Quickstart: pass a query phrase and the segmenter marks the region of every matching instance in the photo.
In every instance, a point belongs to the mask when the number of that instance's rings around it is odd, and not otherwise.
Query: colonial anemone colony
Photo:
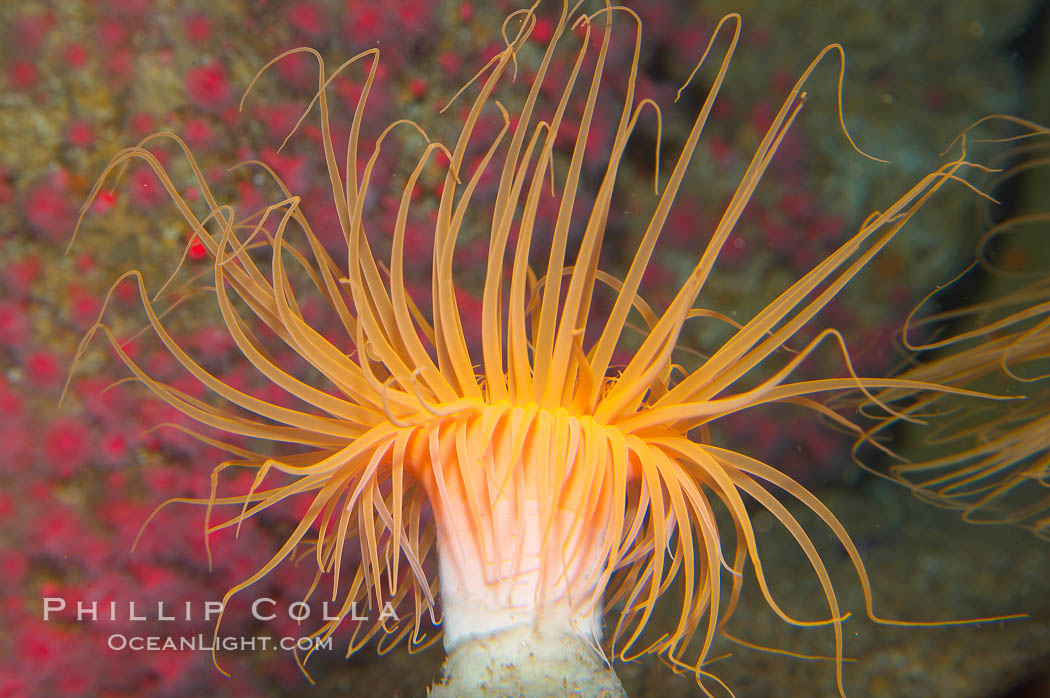
[[[207,499],[208,532],[234,526],[296,494],[312,497],[299,523],[266,565],[227,593],[231,598],[293,557],[305,557],[343,610],[316,634],[331,636],[355,603],[414,611],[354,626],[348,653],[371,641],[427,643],[424,616],[439,618],[448,660],[435,695],[620,695],[623,691],[607,660],[657,652],[704,684],[711,645],[737,604],[749,560],[765,600],[780,619],[799,626],[829,626],[833,634],[836,684],[842,693],[843,615],[821,558],[806,532],[774,492],[795,498],[822,519],[849,554],[872,612],[868,577],[856,547],[838,520],[813,494],[772,466],[710,442],[706,426],[727,415],[768,403],[792,403],[849,428],[852,424],[813,398],[829,391],[931,387],[917,381],[856,377],[792,380],[798,366],[821,344],[849,359],[841,334],[830,328],[790,353],[786,346],[896,234],[931,195],[966,167],[965,151],[863,222],[855,234],[743,325],[697,305],[703,288],[736,223],[805,100],[803,86],[820,60],[843,60],[839,46],[828,46],[803,73],[782,103],[715,228],[696,232],[699,259],[670,302],[658,309],[640,296],[641,280],[724,80],[742,28],[738,15],[723,17],[697,65],[714,63],[712,82],[622,279],[600,268],[600,253],[627,141],[653,101],[635,97],[642,26],[632,10],[607,5],[587,14],[565,5],[513,115],[492,93],[508,80],[537,23],[536,6],[510,15],[503,26],[504,46],[475,76],[454,143],[426,142],[400,190],[396,223],[379,230],[365,218],[367,196],[389,185],[372,180],[382,143],[399,121],[383,132],[369,152],[360,152],[362,119],[380,58],[375,48],[356,55],[330,74],[311,48],[281,54],[308,53],[318,58],[321,149],[346,254],[330,254],[296,196],[268,169],[283,195],[245,218],[217,199],[186,145],[172,133],[157,134],[115,156],[91,196],[130,160],[142,160],[153,168],[211,261],[211,292],[233,341],[254,369],[306,409],[252,395],[220,380],[181,346],[139,271],[131,271],[153,331],[183,368],[223,402],[203,400],[150,376],[101,321],[82,343],[78,358],[96,331],[105,334],[131,373],[155,394],[209,430],[201,436],[233,453],[212,475],[230,467],[255,469],[254,485],[247,495]],[[769,511],[801,546],[827,598],[827,616],[803,621],[784,613],[770,593],[746,505],[748,499]],[[433,230],[430,299],[412,297],[405,273],[406,223],[421,174],[445,167]],[[481,210],[489,221],[478,351],[468,343],[458,302],[456,242]],[[622,94],[610,150],[595,154],[604,168],[591,203],[581,196],[581,171],[600,94]],[[326,90],[336,73],[363,65],[368,72],[347,133],[347,166],[340,168]],[[731,336],[697,366],[678,354],[683,323],[698,317],[728,325]],[[186,197],[150,149],[161,141],[177,142],[195,174],[196,197]],[[295,278],[307,278],[337,319],[337,328],[311,326],[300,303]],[[634,52],[627,76],[605,75],[614,32],[627,32]],[[265,348],[259,325],[309,365],[316,379],[307,381]],[[673,627],[648,629],[658,599],[672,588],[682,597]],[[494,116],[502,126],[493,140],[478,144],[478,120]],[[537,208],[554,197],[554,229],[539,231]],[[567,79],[552,86],[552,61],[567,56]],[[474,196],[484,175],[499,179],[493,197]],[[219,431],[265,445],[253,450],[214,435]],[[566,107],[575,95],[584,103],[571,128]],[[388,261],[373,254],[378,239],[390,242]],[[604,286],[615,292],[606,307],[593,301]],[[568,137],[567,158],[557,161],[556,141]],[[228,507],[234,513],[216,524],[213,511]],[[547,94],[549,118],[539,118]],[[641,340],[625,335],[641,325]]]

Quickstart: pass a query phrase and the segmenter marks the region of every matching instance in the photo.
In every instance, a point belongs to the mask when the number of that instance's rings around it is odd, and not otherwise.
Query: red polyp
[[[115,193],[107,190],[102,190],[92,204],[92,210],[96,213],[102,214],[111,209],[116,202],[117,197]]]
[[[185,34],[190,41],[194,43],[202,43],[208,40],[211,36],[212,31],[211,22],[207,17],[202,14],[193,14],[185,19],[183,26]]]
[[[124,43],[127,37],[127,29],[124,23],[116,19],[106,19],[101,25],[98,34],[104,49],[109,50],[119,47]]]
[[[39,182],[29,191],[24,203],[26,217],[31,227],[54,242],[64,241],[69,234],[76,219],[76,207],[66,196],[65,186],[57,186],[51,179]]]
[[[88,57],[87,51],[81,43],[71,42],[63,48],[63,59],[69,68],[76,69],[82,68],[87,63]]]
[[[90,121],[86,119],[74,119],[67,124],[66,135],[67,141],[72,145],[81,148],[85,148],[93,144],[95,140],[95,135],[94,130]]]
[[[44,350],[38,350],[28,355],[23,362],[26,380],[35,388],[53,388],[57,386],[63,377],[64,370],[62,364],[52,351]]]
[[[286,13],[287,20],[296,30],[310,37],[316,37],[321,35],[328,24],[328,20],[322,7],[314,3],[308,2],[300,2],[289,8]]]
[[[196,235],[193,235],[190,241],[188,251],[188,255],[191,260],[198,261],[206,259],[208,255],[206,248]]]
[[[22,90],[28,89],[36,83],[39,75],[36,65],[29,61],[20,60],[12,62],[8,70],[8,81],[11,86],[17,89]]]
[[[72,417],[62,417],[54,421],[44,434],[43,454],[49,466],[62,477],[70,477],[79,468],[89,461],[92,449],[90,432],[84,424]]]
[[[135,135],[141,137],[151,133],[155,131],[154,118],[149,112],[139,111],[131,115],[128,120],[128,126]]]
[[[41,48],[49,32],[56,25],[56,16],[51,12],[41,12],[34,14],[28,14],[16,17],[11,22],[9,37],[13,39],[20,52],[35,53]]]
[[[0,347],[18,347],[23,345],[28,341],[30,334],[28,319],[22,307],[18,303],[11,301],[0,301]]]
[[[221,107],[229,101],[232,95],[232,90],[228,80],[225,68],[217,61],[190,69],[186,79],[186,91],[191,100],[203,107]]]
[[[100,454],[103,460],[109,464],[118,465],[124,461],[128,454],[130,443],[128,438],[121,432],[113,431],[104,435],[100,441],[99,446]]]

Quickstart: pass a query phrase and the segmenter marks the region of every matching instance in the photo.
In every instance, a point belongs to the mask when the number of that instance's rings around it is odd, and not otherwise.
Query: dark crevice
[[[991,698],[1050,698],[1050,667],[1048,663],[1049,657],[1044,657],[1041,661],[1034,663],[1020,679],[1013,682],[1003,691],[992,694]]]

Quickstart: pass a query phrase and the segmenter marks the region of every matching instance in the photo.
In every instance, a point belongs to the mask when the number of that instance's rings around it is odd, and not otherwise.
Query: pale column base
[[[532,624],[504,629],[488,635],[473,635],[459,643],[446,659],[443,669],[443,678],[434,685],[429,693],[430,698],[479,698],[483,697],[538,698],[573,696],[583,698],[627,698],[622,685],[604,658],[583,638],[575,634],[543,632]]]

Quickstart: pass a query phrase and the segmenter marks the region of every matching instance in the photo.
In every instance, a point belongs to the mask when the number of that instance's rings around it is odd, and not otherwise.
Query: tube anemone
[[[817,513],[848,553],[864,590],[867,613],[874,617],[869,580],[857,549],[836,517],[808,490],[770,465],[709,442],[706,427],[726,415],[770,403],[792,403],[857,430],[813,398],[829,391],[937,388],[917,380],[847,377],[793,381],[796,368],[821,345],[831,342],[850,365],[843,338],[830,328],[797,352],[783,349],[899,231],[924,202],[968,165],[964,153],[922,179],[742,326],[696,303],[723,247],[804,101],[803,85],[827,56],[843,61],[842,48],[830,45],[808,66],[784,100],[698,260],[666,308],[655,310],[639,293],[642,278],[727,72],[741,29],[739,15],[722,18],[698,64],[716,62],[713,80],[622,280],[598,267],[619,164],[638,119],[654,102],[635,98],[641,27],[633,11],[608,5],[589,15],[564,6],[514,119],[492,95],[536,27],[535,7],[512,14],[504,25],[505,46],[474,78],[477,87],[454,144],[427,142],[404,185],[394,229],[366,235],[365,204],[382,143],[397,122],[384,131],[367,158],[359,157],[360,127],[380,54],[365,50],[329,74],[316,51],[300,48],[280,55],[259,71],[296,52],[316,56],[323,155],[347,254],[338,262],[322,245],[295,195],[267,168],[282,193],[278,201],[244,219],[216,199],[184,143],[172,133],[157,134],[117,155],[95,185],[93,198],[114,171],[136,158],[152,167],[212,261],[213,292],[230,337],[248,362],[275,387],[309,407],[297,410],[247,393],[218,379],[181,347],[138,272],[132,272],[153,331],[183,368],[227,404],[219,407],[155,379],[127,353],[102,321],[84,340],[77,359],[96,331],[104,333],[131,374],[166,402],[208,428],[272,445],[257,450],[201,434],[235,456],[214,469],[206,532],[232,527],[296,494],[313,497],[300,522],[268,563],[225,595],[228,600],[298,553],[314,559],[317,585],[329,583],[342,608],[316,635],[330,638],[355,603],[413,609],[407,618],[378,617],[354,626],[347,654],[378,638],[381,649],[407,637],[412,646],[429,644],[422,619],[439,608],[448,662],[434,695],[619,695],[624,692],[606,660],[658,653],[702,682],[711,645],[737,605],[748,560],[767,603],[781,619],[798,626],[831,626],[837,691],[843,693],[843,614],[814,542],[774,493],[785,493]],[[827,600],[827,617],[795,620],[779,607],[770,591],[745,503],[755,501],[791,532],[812,567]],[[605,168],[592,204],[582,206],[581,172],[615,27],[633,32],[634,48],[612,145],[598,155]],[[415,185],[440,150],[448,162],[434,226],[429,314],[409,291],[405,271],[406,224]],[[469,348],[459,307],[453,257],[468,213],[491,210],[480,327],[481,353]],[[359,62],[369,68],[348,132],[347,167],[338,167],[325,91],[333,76]],[[694,317],[727,324],[733,334],[695,369],[682,369],[678,344],[683,325]],[[179,144],[196,177],[200,200],[191,205],[147,146],[165,140]],[[332,340],[332,328],[313,327],[304,316],[292,269],[326,300],[346,338]],[[645,634],[657,602],[673,585],[682,594],[678,624],[654,639]],[[539,97],[558,51],[567,51],[571,68],[545,121],[537,120]],[[319,375],[321,387],[302,379],[264,347],[260,323]],[[469,170],[465,156],[483,112],[502,116],[502,128]],[[213,483],[229,466],[255,469],[254,485],[246,495],[219,497]],[[553,197],[558,212],[547,245],[533,244],[540,197]],[[554,174],[555,140],[567,134],[573,142],[564,173]],[[575,90],[585,96],[575,132],[565,122],[566,106]],[[484,173],[499,177],[494,198],[482,202],[473,195]],[[612,286],[616,299],[604,313],[591,300],[600,285]],[[389,263],[377,261],[370,238],[390,239]],[[210,518],[220,506],[241,510],[216,524]],[[343,553],[357,547],[361,555],[347,574]],[[645,326],[639,343],[623,336],[638,324]],[[718,524],[723,509],[733,530]],[[614,367],[614,350],[628,359]]]
[[[892,465],[887,472],[871,468],[910,488],[919,498],[939,506],[959,510],[967,522],[1015,524],[1050,540],[1050,395],[1047,362],[1050,357],[1050,283],[1045,255],[1014,255],[1024,260],[1024,269],[1006,269],[990,261],[987,249],[995,238],[1028,233],[1044,234],[1050,213],[1042,210],[1013,217],[993,224],[979,240],[977,261],[954,279],[931,292],[909,316],[902,330],[903,344],[909,351],[934,353],[934,359],[917,363],[900,374],[900,378],[970,388],[985,387],[1014,394],[1010,401],[982,404],[941,393],[888,390],[876,393],[882,402],[902,405],[897,414],[885,419],[861,441],[871,440],[898,423],[899,416],[920,417],[934,426],[922,434],[922,446],[933,455]],[[1011,131],[995,141],[1024,143],[1007,154],[1006,159],[1020,156],[1021,161],[998,172],[990,185],[992,192],[1006,181],[1047,165],[1048,128],[1021,119],[1000,116],[983,119],[967,131],[989,122]],[[978,263],[989,277],[991,292],[983,302],[916,318],[920,310],[970,272]],[[911,338],[922,327],[950,325],[965,328],[923,343]]]

